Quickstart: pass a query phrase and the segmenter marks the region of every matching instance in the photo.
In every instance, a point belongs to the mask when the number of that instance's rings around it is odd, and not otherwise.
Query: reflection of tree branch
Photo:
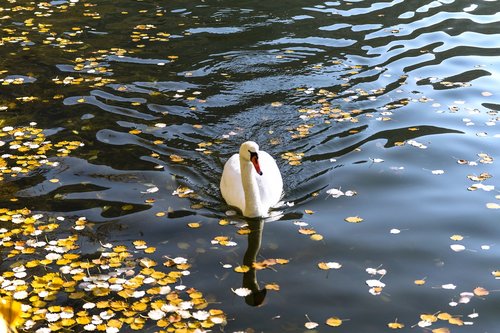
[[[248,305],[254,306],[258,306],[262,304],[265,298],[267,290],[264,288],[259,290],[256,274],[256,270],[253,265],[256,260],[261,245],[264,221],[259,219],[260,220],[249,220],[248,224],[251,231],[248,235],[248,247],[243,259],[243,264],[250,268],[243,276],[243,287],[251,290],[251,294],[245,297],[245,300]]]

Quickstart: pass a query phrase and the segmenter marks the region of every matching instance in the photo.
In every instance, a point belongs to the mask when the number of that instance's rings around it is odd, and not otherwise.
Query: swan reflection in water
[[[252,231],[248,235],[248,246],[243,259],[243,264],[249,268],[249,270],[243,274],[243,281],[242,286],[252,291],[249,295],[245,296],[245,301],[248,305],[255,306],[260,306],[264,302],[267,292],[266,288],[260,289],[257,279],[257,271],[253,265],[256,261],[257,256],[261,246],[263,230],[264,220],[260,219],[253,219],[248,222],[249,229]]]

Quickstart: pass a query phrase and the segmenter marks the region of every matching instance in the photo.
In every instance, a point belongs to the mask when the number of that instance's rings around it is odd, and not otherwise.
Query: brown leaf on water
[[[490,292],[486,289],[482,287],[476,287],[473,291],[476,296],[485,296],[489,295]]]
[[[316,231],[314,229],[310,228],[301,228],[297,231],[299,231],[299,233],[306,235],[312,235],[316,233]]]

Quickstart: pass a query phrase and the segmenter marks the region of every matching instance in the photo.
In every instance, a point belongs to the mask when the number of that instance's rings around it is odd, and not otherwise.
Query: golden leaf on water
[[[86,294],[85,292],[81,291],[77,292],[70,293],[68,297],[71,299],[82,299]]]
[[[305,213],[310,215],[315,213],[314,212],[314,211],[306,209],[307,210],[304,210]]]
[[[297,231],[300,233],[306,235],[312,235],[316,233],[316,231],[314,229],[310,228],[301,228]]]
[[[343,266],[339,263],[335,262],[320,262],[319,264],[318,262],[318,267],[323,270],[335,269],[339,269]]]
[[[423,285],[427,282],[426,281],[425,279],[418,279],[414,281],[414,284],[419,285]]]
[[[280,290],[280,286],[278,284],[274,283],[270,283],[265,285],[265,289],[269,290],[278,291]]]
[[[275,258],[276,263],[282,265],[287,264],[291,261],[289,259],[277,258],[276,260]]]
[[[320,234],[314,234],[310,236],[310,239],[314,241],[319,241],[323,240],[324,237]]]
[[[156,266],[157,264],[154,260],[147,258],[143,258],[139,260],[140,265],[147,268]]]
[[[486,289],[482,287],[476,287],[473,291],[473,293],[477,296],[485,296],[489,295],[490,292]]]
[[[143,240],[135,240],[137,241],[133,241],[133,243],[136,248],[137,249],[146,248],[146,242]]]
[[[461,318],[455,317],[453,317],[451,318],[447,321],[451,324],[459,326],[463,326],[464,324],[464,323]]]
[[[343,320],[337,317],[331,317],[326,320],[326,324],[333,327],[337,327],[341,325]]]
[[[363,218],[362,218],[358,216],[353,216],[345,218],[345,221],[351,223],[359,223],[363,221]]]
[[[387,326],[392,329],[401,329],[405,327],[406,326],[402,323],[400,323],[396,321],[394,322],[388,323],[388,325]]]
[[[148,304],[141,302],[134,302],[132,305],[131,309],[135,311],[140,312],[144,311],[148,308]]]
[[[91,318],[87,316],[76,317],[76,322],[81,325],[86,325],[91,323]]]
[[[461,235],[452,235],[450,238],[450,239],[455,241],[459,241],[463,240],[464,237]]]
[[[441,320],[445,320],[447,321],[451,319],[452,317],[452,315],[446,312],[442,312],[437,315],[437,318]]]
[[[179,163],[184,161],[184,157],[183,159],[182,157],[178,155],[173,154],[169,156],[169,157],[172,162]]]
[[[431,322],[435,322],[439,319],[433,314],[421,314],[420,317],[421,320]]]
[[[220,220],[219,221],[219,225],[223,226],[227,225],[231,224],[229,223],[231,222],[226,219],[222,219]]]
[[[148,254],[151,254],[155,252],[156,250],[156,248],[154,247],[146,247],[148,248],[144,249],[144,252]]]
[[[250,267],[245,265],[241,265],[234,268],[234,270],[235,272],[240,273],[245,273],[249,271],[250,269]]]

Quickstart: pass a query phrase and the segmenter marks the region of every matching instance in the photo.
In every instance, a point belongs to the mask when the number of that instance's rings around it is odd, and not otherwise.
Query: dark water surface
[[[430,332],[416,325],[423,313],[449,312],[468,323],[462,327],[442,321],[428,328],[448,327],[453,332],[496,332],[500,328],[500,285],[491,272],[500,269],[500,226],[498,181],[500,89],[500,3],[495,0],[459,1],[224,1],[83,0],[42,2],[4,1],[1,16],[0,100],[2,127],[37,123],[51,140],[78,140],[86,144],[56,167],[5,181],[9,188],[2,191],[2,205],[9,207],[12,195],[19,198],[16,206],[68,216],[85,216],[94,223],[103,243],[142,240],[158,248],[154,256],[186,257],[193,265],[184,282],[202,291],[210,301],[228,314],[227,332],[304,332],[307,320],[318,322],[317,332],[385,332],[394,320],[406,324],[402,331]],[[250,221],[251,235],[237,234],[246,219],[226,216],[227,208],[217,188],[224,161],[250,138],[276,158],[286,185],[281,219],[266,224]],[[244,274],[232,270],[255,257],[257,261],[282,258],[290,263]],[[280,290],[257,293],[248,303],[264,303],[259,307],[251,306],[230,290],[244,286],[257,289],[274,282]],[[449,305],[460,300],[460,293],[480,286],[492,291],[487,297],[473,297],[468,304]],[[385,285],[380,295],[371,295],[365,280],[380,279]],[[191,188],[197,196],[183,199],[172,193],[181,186]],[[217,236],[228,236],[237,245],[224,247],[211,241]],[[343,267],[327,271],[317,268],[319,262],[339,262]],[[344,319],[341,327],[331,328],[324,323],[329,316]],[[333,198],[327,190],[356,191],[356,195]],[[298,231],[312,228],[324,239],[314,240]],[[286,153],[303,154],[297,164],[281,157]],[[493,177],[476,182],[466,177],[488,173]],[[366,268],[386,269],[386,275],[369,275]],[[361,216],[362,223],[347,223],[346,217]],[[453,251],[451,244],[464,245],[465,251]],[[222,218],[235,222],[222,227],[219,222]],[[191,222],[200,222],[201,228],[188,228]],[[38,99],[24,102],[18,98],[31,96]],[[9,84],[15,78],[25,80],[20,84]],[[459,242],[449,238],[454,235],[464,236]],[[413,283],[425,278],[424,286]],[[456,289],[442,288],[451,283]]]

